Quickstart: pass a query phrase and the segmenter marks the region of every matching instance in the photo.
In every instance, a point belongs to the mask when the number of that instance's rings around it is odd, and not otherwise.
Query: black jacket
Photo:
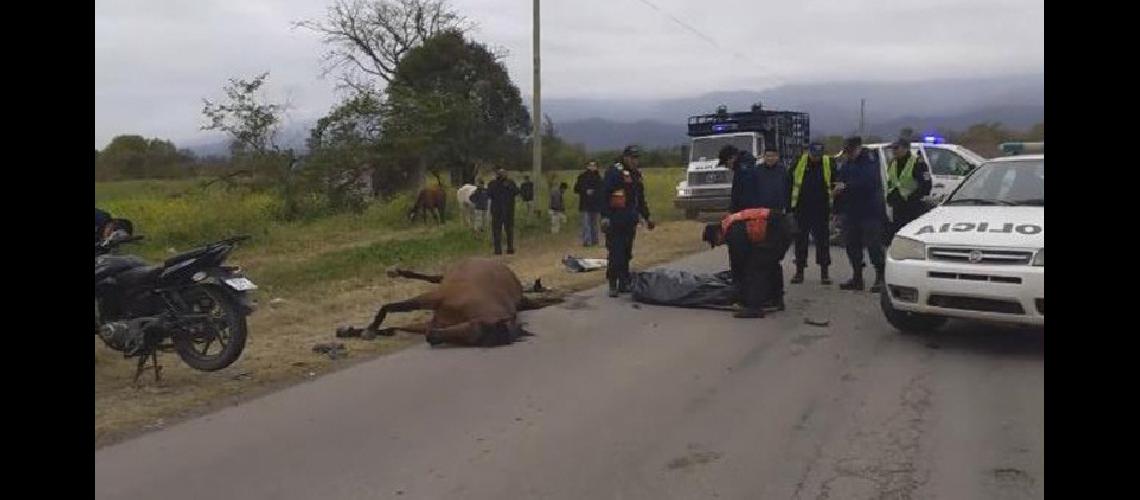
[[[761,163],[754,166],[742,165],[735,171],[730,204],[730,211],[735,213],[741,210],[752,208],[767,208],[783,212],[789,204],[788,198],[790,191],[787,186],[788,178],[787,170],[781,162],[771,166]]]
[[[609,201],[611,194],[615,191],[626,187],[623,178],[623,170],[615,166],[607,170],[603,185],[603,201],[601,213],[603,217],[609,218],[613,223],[622,224],[636,224],[639,216],[647,221],[650,220],[650,213],[645,199],[643,177],[639,170],[628,169],[628,167],[622,167],[630,171],[632,179],[631,193],[627,193],[625,209],[615,209],[610,207]]]
[[[603,198],[602,187],[602,179],[600,174],[596,171],[586,170],[578,175],[577,179],[574,186],[574,191],[579,197],[579,211],[584,212],[600,212]],[[587,194],[587,190],[593,190],[593,194]]]
[[[483,187],[479,186],[470,196],[470,200],[477,210],[488,210],[488,203],[489,199],[487,195],[487,190]]]
[[[487,193],[490,203],[490,211],[493,216],[508,216],[513,217],[515,204],[515,198],[519,193],[519,189],[512,179],[504,177],[494,179],[487,185]]]
[[[519,193],[523,201],[534,201],[534,185],[532,181],[527,180],[521,183],[519,187]]]

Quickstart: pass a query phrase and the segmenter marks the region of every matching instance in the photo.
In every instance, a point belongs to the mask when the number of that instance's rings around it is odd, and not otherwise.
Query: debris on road
[[[809,325],[820,327],[827,327],[830,323],[828,319],[817,318],[809,317],[805,317],[804,322]]]
[[[285,299],[279,297],[277,298],[273,298],[269,303],[272,308],[278,308],[282,306],[287,302]]]
[[[569,271],[574,272],[589,272],[606,268],[608,264],[607,259],[595,259],[575,257],[571,255],[567,255],[562,261]]]
[[[345,345],[341,343],[321,343],[313,346],[312,350],[314,353],[327,355],[330,359],[335,360],[347,356],[347,349]]]
[[[252,378],[252,372],[245,371],[236,374],[231,377],[232,380],[241,381],[248,380]]]

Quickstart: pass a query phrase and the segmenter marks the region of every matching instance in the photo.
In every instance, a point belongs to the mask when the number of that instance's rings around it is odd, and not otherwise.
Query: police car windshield
[[[968,178],[961,185],[943,205],[995,205],[1044,206],[1044,159],[1028,159],[1022,160],[991,162],[984,164]]]
[[[695,139],[693,142],[690,161],[711,160],[717,160],[720,149],[727,144],[732,144],[738,149],[754,154],[753,147],[753,138],[750,136],[712,136]]]

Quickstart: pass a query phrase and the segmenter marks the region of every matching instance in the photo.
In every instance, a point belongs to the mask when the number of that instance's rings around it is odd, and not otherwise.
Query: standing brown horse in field
[[[443,223],[445,219],[445,204],[446,196],[442,187],[437,185],[425,187],[418,192],[416,200],[408,215],[408,220],[415,221],[417,216],[426,221],[429,214],[434,212],[436,218],[439,223]]]

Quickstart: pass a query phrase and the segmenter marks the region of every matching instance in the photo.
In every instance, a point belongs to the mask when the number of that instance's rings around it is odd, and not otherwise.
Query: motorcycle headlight
[[[1034,258],[1032,264],[1033,266],[1037,266],[1044,267],[1044,248],[1041,248],[1037,253]]]
[[[925,260],[925,245],[923,242],[913,239],[900,236],[895,236],[892,241],[888,252],[890,257],[894,260]]]

